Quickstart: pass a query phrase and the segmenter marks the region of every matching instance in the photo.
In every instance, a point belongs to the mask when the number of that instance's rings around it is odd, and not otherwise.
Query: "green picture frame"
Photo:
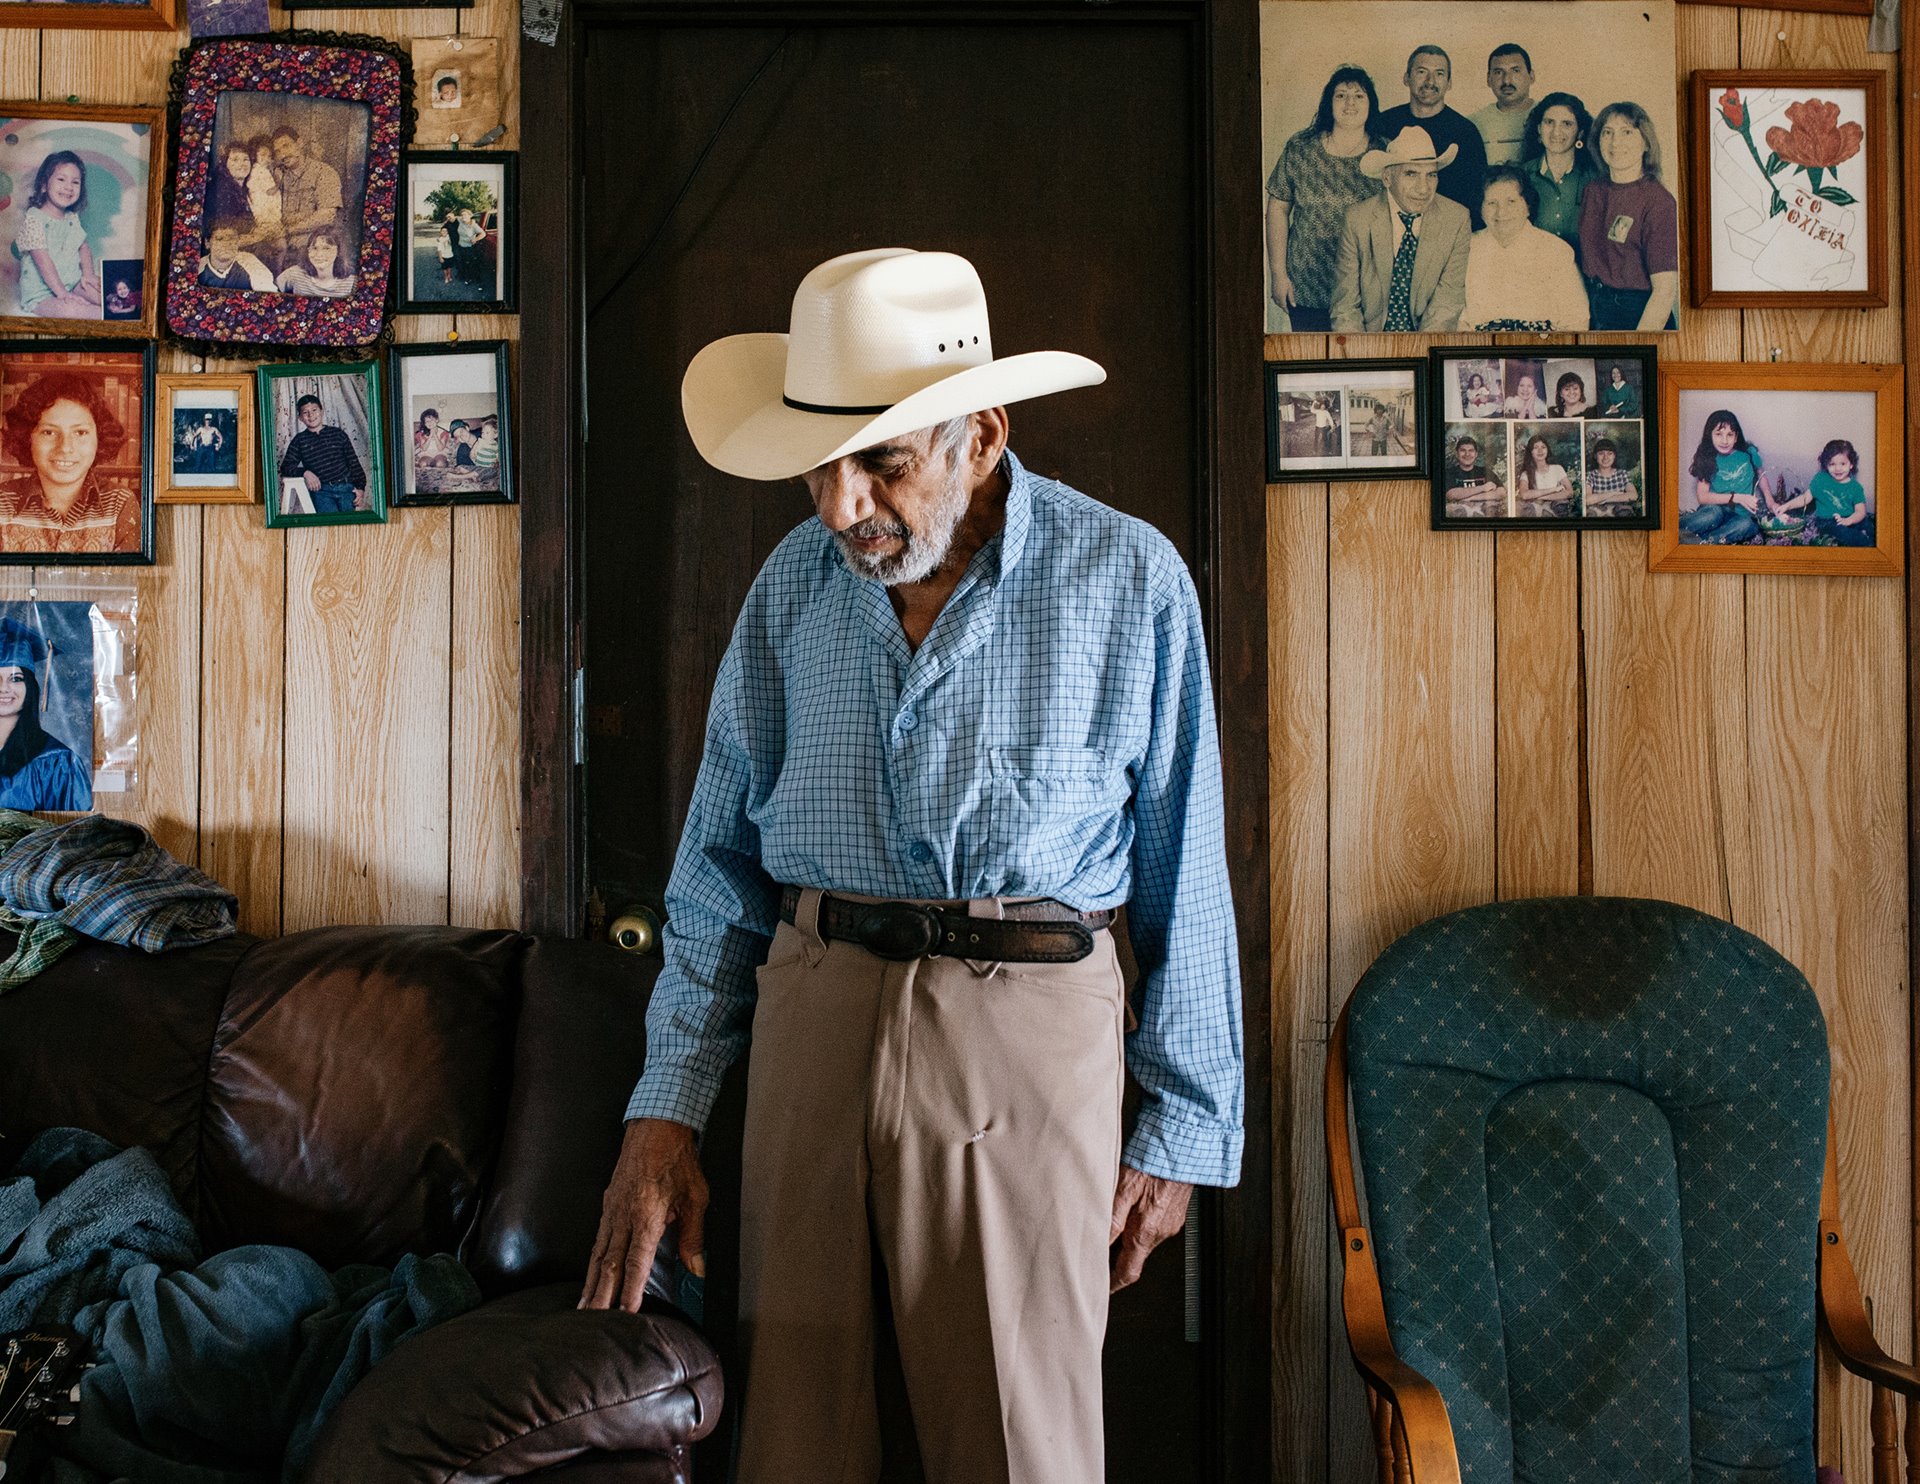
[[[388,519],[388,487],[384,400],[380,362],[372,360],[349,363],[289,363],[260,366],[256,380],[261,489],[268,528],[349,524],[384,524]],[[318,404],[318,423],[306,418],[306,403]],[[356,465],[364,484],[351,482]],[[328,430],[338,430],[344,440],[328,438]],[[303,433],[314,435],[297,444]]]

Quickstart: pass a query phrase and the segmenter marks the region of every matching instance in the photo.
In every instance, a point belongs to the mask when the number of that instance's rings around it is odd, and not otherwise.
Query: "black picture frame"
[[[409,150],[403,155],[395,234],[395,314],[512,313],[518,308],[518,151],[456,149],[452,150]],[[423,256],[435,252],[434,240],[416,219],[417,187],[433,183],[432,176],[456,169],[471,173],[456,178],[497,180],[497,218],[488,238],[495,244],[491,258],[494,272],[492,285],[474,284],[461,277],[451,281],[467,283],[474,293],[421,294],[435,266],[443,273],[461,274],[456,246],[453,259]],[[492,294],[480,291],[488,286],[498,291]],[[423,261],[429,265],[426,274],[421,273]]]
[[[1651,531],[1659,526],[1662,473],[1657,349],[1652,343],[1542,341],[1433,348],[1426,409],[1433,529]],[[1521,448],[1530,450],[1536,440],[1547,445],[1546,468],[1559,470],[1570,498],[1558,497],[1550,485],[1536,498],[1520,476]],[[1600,473],[1627,476],[1632,497],[1594,498],[1587,484]],[[1576,377],[1583,383],[1577,404],[1567,383]],[[1470,484],[1462,478],[1476,468],[1488,475]],[[1460,445],[1473,442],[1471,455]],[[1611,448],[1611,461],[1599,462]]]
[[[390,480],[390,503],[395,507],[518,503],[513,471],[512,413],[508,343],[502,340],[394,345],[389,354],[389,423],[392,445],[387,462]],[[495,489],[459,488],[457,479],[449,487],[425,491],[419,488],[421,470],[416,465],[421,408],[416,404],[423,398],[434,397],[441,430],[454,439],[456,415],[437,404],[453,399],[470,399],[489,394],[497,410],[497,444],[494,457]],[[432,378],[441,384],[429,389],[418,389],[408,379],[411,364],[460,357],[484,358],[491,367],[491,393],[458,390],[446,376]],[[446,466],[457,473],[458,462]]]
[[[115,453],[131,444],[139,447],[138,504],[138,549],[100,551],[69,549],[9,549],[8,521],[0,519],[0,565],[48,567],[145,566],[155,563],[154,451],[152,429],[156,366],[154,341],[132,344],[96,339],[0,339],[0,410],[11,411],[17,400],[8,394],[19,378],[10,373],[17,363],[30,358],[53,374],[62,368],[52,357],[74,356],[71,369],[80,373],[97,372],[118,362],[137,363],[140,385],[137,410],[112,409],[125,434]],[[0,467],[0,490],[35,475],[13,467],[10,456]],[[109,389],[103,385],[97,397],[104,401]]]
[[[1429,476],[1429,446],[1423,423],[1428,414],[1428,361],[1423,357],[1279,361],[1264,362],[1267,483],[1420,480]],[[1404,408],[1412,426],[1389,431],[1388,435],[1408,449],[1405,462],[1355,464],[1352,460],[1376,457],[1371,452],[1353,453],[1354,414],[1362,405],[1383,406],[1385,401],[1368,394],[1389,387],[1397,404]],[[1343,449],[1337,454],[1289,454],[1285,445],[1292,440],[1301,416],[1285,417],[1290,404],[1298,409],[1303,397],[1337,391],[1340,398],[1340,419],[1330,430]],[[1385,378],[1405,376],[1409,384],[1403,391]]]

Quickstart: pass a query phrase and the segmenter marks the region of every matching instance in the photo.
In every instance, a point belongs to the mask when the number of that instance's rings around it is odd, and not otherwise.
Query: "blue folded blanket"
[[[68,1323],[93,1346],[99,1365],[85,1376],[77,1421],[61,1434],[53,1478],[59,1484],[126,1477],[147,1484],[260,1484],[297,1480],[325,1421],[350,1388],[401,1341],[477,1305],[479,1290],[452,1256],[404,1257],[394,1269],[354,1264],[332,1274],[295,1249],[271,1246],[237,1247],[202,1260],[198,1240],[153,1159],[140,1149],[121,1151],[84,1130],[55,1129],[36,1137],[0,1186],[0,1332],[35,1324]]]

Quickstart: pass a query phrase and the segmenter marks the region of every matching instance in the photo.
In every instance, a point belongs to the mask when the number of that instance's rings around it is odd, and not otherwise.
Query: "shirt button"
[[[910,853],[914,861],[924,863],[930,861],[933,857],[932,848],[924,842],[916,842],[912,847]]]
[[[913,710],[908,709],[901,712],[897,724],[899,730],[903,733],[909,733],[915,729],[918,720],[917,715]]]

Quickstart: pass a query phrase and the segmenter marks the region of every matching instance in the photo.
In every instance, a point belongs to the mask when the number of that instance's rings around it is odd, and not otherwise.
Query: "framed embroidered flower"
[[[1765,363],[1669,363],[1660,370],[1662,418],[1672,431],[1666,462],[1675,493],[1650,540],[1649,568],[1653,571],[1896,576],[1904,570],[1904,368],[1897,365],[1832,365]]]
[[[21,102],[0,104],[0,320],[0,331],[151,338],[155,328],[165,159],[162,109]]]
[[[1696,71],[1692,76],[1692,179],[1699,195],[1693,244],[1693,301],[1701,306],[1814,308],[1881,307],[1888,303],[1885,196],[1888,114],[1884,75],[1878,71]]]
[[[175,67],[172,105],[178,145],[167,261],[166,322],[170,331],[204,353],[233,355],[236,348],[298,346],[346,357],[361,356],[388,335],[386,308],[392,269],[401,148],[412,127],[411,63],[398,44],[367,37],[298,32],[285,40],[215,38],[186,47]]]
[[[150,423],[154,378],[153,344],[119,347],[84,341],[16,340],[0,344],[0,565],[61,566],[150,564],[155,560]]]

